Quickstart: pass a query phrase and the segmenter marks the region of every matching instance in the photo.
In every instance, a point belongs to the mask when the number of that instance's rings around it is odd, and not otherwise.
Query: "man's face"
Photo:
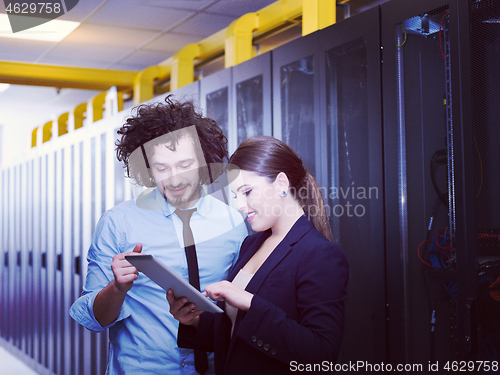
[[[168,148],[172,148],[170,144],[160,144],[154,147],[154,153],[151,159],[151,166],[152,172],[159,190],[163,193],[169,203],[178,208],[185,209],[191,207],[201,197],[199,168],[205,164],[200,165],[192,138],[188,135],[178,139],[178,143],[175,146],[175,152]]]

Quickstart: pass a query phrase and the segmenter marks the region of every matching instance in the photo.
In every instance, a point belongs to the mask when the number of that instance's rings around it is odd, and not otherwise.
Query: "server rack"
[[[230,122],[233,117],[233,108],[231,105],[231,99],[233,95],[232,74],[232,69],[225,69],[202,79],[200,82],[200,103],[205,115],[215,120],[219,126],[223,131],[224,135],[228,138],[228,148],[230,153],[236,149],[236,131]]]
[[[472,212],[465,220],[465,227],[466,242],[475,245],[466,254],[469,269],[464,271],[467,275],[467,285],[462,287],[467,291],[460,302],[465,308],[462,333],[466,339],[462,349],[469,358],[486,361],[498,361],[500,354],[500,297],[499,292],[500,270],[500,198],[496,164],[500,154],[500,130],[498,126],[499,110],[497,103],[500,98],[498,66],[500,62],[499,46],[500,34],[500,4],[495,1],[460,2],[459,29],[470,30],[461,41],[462,53],[459,57],[462,70],[461,74],[463,86],[460,92],[462,101],[470,104],[470,112],[462,110],[465,126],[462,133],[464,148],[463,153],[467,161],[464,165],[464,175],[466,183],[460,193],[464,200],[465,209]]]
[[[233,96],[231,104],[234,109],[233,114],[232,123],[236,125],[237,134],[236,141],[237,146],[247,138],[253,135],[272,135],[272,112],[271,108],[272,104],[271,53],[268,52],[236,66],[232,67],[233,83]]]
[[[321,173],[320,168],[323,150],[320,135],[320,104],[319,90],[320,86],[319,67],[319,56],[318,43],[319,33],[317,32],[291,42],[272,51],[273,107],[273,135],[288,144],[300,155],[309,171],[318,178]],[[322,185],[323,181],[317,180]]]
[[[321,110],[319,130],[327,151],[326,158],[321,164],[321,180],[325,182],[326,200],[335,239],[347,255],[350,266],[350,276],[346,306],[345,338],[339,362],[360,361],[379,363],[386,358],[387,331],[385,283],[385,260],[383,227],[384,217],[383,206],[384,202],[382,136],[379,29],[379,9],[375,8],[338,23],[319,33],[320,99],[319,105]]]
[[[381,6],[383,23],[382,30],[383,61],[384,121],[385,157],[387,210],[386,234],[387,240],[387,270],[389,303],[389,351],[393,360],[402,363],[427,363],[436,359],[449,357],[454,350],[449,351],[456,336],[457,307],[453,299],[456,292],[456,274],[437,248],[446,247],[455,228],[456,219],[447,213],[455,214],[454,193],[444,193],[455,184],[454,174],[456,167],[446,161],[453,161],[453,142],[451,135],[453,128],[460,125],[447,120],[446,114],[453,114],[444,107],[450,104],[451,86],[447,84],[447,65],[450,61],[443,49],[443,30],[449,31],[447,17],[456,16],[456,7],[449,3],[433,1],[412,4],[408,2],[392,3]],[[454,252],[447,251],[446,257],[455,260]],[[437,232],[447,228],[450,232],[444,232],[436,239]],[[444,317],[449,313],[452,321],[450,326]],[[451,74],[456,74],[456,67],[451,63]],[[446,295],[450,297],[442,307]]]
[[[492,180],[492,168],[499,149],[492,146],[499,137],[494,122],[496,107],[493,103],[498,96],[497,75],[492,67],[498,63],[498,54],[495,42],[498,38],[497,17],[500,5],[493,1],[458,1],[389,2],[381,6],[383,23],[382,30],[383,60],[385,168],[386,174],[386,237],[395,240],[387,245],[387,265],[389,316],[389,352],[395,361],[410,363],[457,363],[462,360],[498,361],[499,339],[498,302],[495,283],[499,275],[497,217],[494,213],[499,206],[498,191]],[[486,367],[479,369],[476,364],[475,372],[490,373]]]

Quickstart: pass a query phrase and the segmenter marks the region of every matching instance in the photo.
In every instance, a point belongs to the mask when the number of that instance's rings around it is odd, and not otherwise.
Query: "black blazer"
[[[182,324],[178,327],[178,346],[215,352],[215,372],[219,375],[289,374],[291,369],[307,364],[334,364],[338,357],[342,338],[344,319],[344,306],[349,270],[347,259],[337,244],[330,242],[316,230],[306,217],[302,216],[258,270],[245,289],[254,295],[249,311],[238,311],[232,338],[230,319],[224,314],[202,313],[198,330]],[[228,278],[231,282],[236,275],[271,234],[269,230],[248,236],[242,244],[239,258]],[[219,301],[219,306],[224,310],[224,303]]]

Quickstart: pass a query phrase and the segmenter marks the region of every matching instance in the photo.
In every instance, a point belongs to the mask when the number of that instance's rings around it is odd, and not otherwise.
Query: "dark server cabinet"
[[[202,79],[200,82],[200,103],[205,115],[215,120],[219,126],[223,131],[224,135],[228,138],[228,146],[230,155],[236,148],[236,130],[234,126],[231,122],[233,108],[230,104],[232,95],[232,69],[225,69]]]
[[[301,157],[309,171],[317,178],[320,186],[325,186],[321,178],[320,162],[326,158],[322,153],[326,151],[322,146],[320,128],[320,104],[319,90],[320,86],[319,65],[320,58],[318,45],[319,31],[304,37],[293,41],[274,50],[272,54],[273,92],[273,135],[293,148]]]
[[[430,361],[456,359],[457,345],[457,259],[455,249],[450,249],[456,229],[454,194],[456,165],[454,165],[452,131],[460,125],[453,120],[451,75],[456,73],[457,66],[451,63],[449,21],[452,14],[456,17],[456,12],[447,2],[425,1],[415,3],[400,1],[382,5],[383,84],[384,96],[384,127],[386,150],[387,267],[389,319],[389,351],[394,362],[420,364]]]
[[[379,9],[375,8],[340,22],[319,33],[320,94],[321,126],[318,130],[321,138],[326,144],[327,158],[316,170],[321,170],[322,181],[326,181],[324,193],[335,240],[347,255],[350,265],[349,298],[346,304],[344,341],[339,363],[366,361],[373,364],[384,362],[386,358],[386,312],[384,242],[382,135],[380,85]]]
[[[241,144],[244,140],[254,135],[272,135],[272,108],[271,59],[271,51],[253,58],[232,68],[233,76],[233,90],[232,107],[234,108],[232,121],[236,126],[236,139],[237,145]]]
[[[230,155],[234,152],[239,144],[252,135],[272,135],[271,58],[271,53],[266,53],[231,68],[213,74],[200,80],[200,103],[206,114],[216,120],[228,139],[228,147]]]
[[[494,165],[499,155],[498,100],[500,92],[498,83],[500,3],[494,1],[392,1],[381,5],[383,60],[383,96],[385,163],[387,268],[390,358],[392,362],[422,364],[426,367],[439,361],[440,371],[474,371],[481,373],[497,373],[500,345],[499,287],[500,283],[499,220],[500,199]]]
[[[498,68],[500,64],[500,3],[496,1],[470,1],[460,3],[460,14],[469,15],[458,20],[460,29],[470,30],[469,39],[463,41],[462,46],[466,49],[460,57],[463,68],[461,75],[465,80],[462,101],[471,105],[470,112],[463,111],[464,122],[468,126],[463,130],[464,154],[468,163],[464,167],[466,184],[463,193],[467,200],[467,209],[472,212],[467,218],[468,227],[464,233],[471,245],[471,251],[467,251],[467,261],[470,265],[468,278],[467,293],[462,297],[465,308],[463,336],[470,336],[470,341],[465,342],[463,350],[473,359],[487,361],[498,361],[500,357],[500,189],[497,164],[500,159],[500,128],[498,122],[500,118],[500,74]],[[492,365],[492,373],[500,373],[499,368]]]

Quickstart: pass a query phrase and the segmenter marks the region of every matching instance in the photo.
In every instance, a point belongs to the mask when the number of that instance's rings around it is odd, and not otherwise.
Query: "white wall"
[[[3,125],[0,124],[0,167],[2,166],[3,156],[4,147],[3,134]]]

